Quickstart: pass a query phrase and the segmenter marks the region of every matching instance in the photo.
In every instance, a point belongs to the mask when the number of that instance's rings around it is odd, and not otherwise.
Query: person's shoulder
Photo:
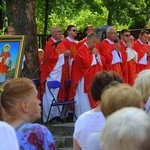
[[[99,140],[100,142],[101,132],[93,132],[92,134],[91,132],[87,138],[85,145],[85,149],[88,150],[94,150],[92,149],[96,150],[99,150],[100,149]]]
[[[13,130],[13,127],[6,123],[7,122],[0,121],[0,127],[3,131],[3,129]]]
[[[102,43],[107,43],[109,42],[105,39],[103,39],[101,43],[104,44]]]
[[[49,45],[51,46],[54,42],[50,37],[46,43],[46,46],[50,46]]]
[[[86,120],[84,119],[90,118],[88,117],[92,115],[92,112],[90,111],[86,111],[88,112],[85,112],[79,116],[76,122],[84,122]]]
[[[88,50],[90,49],[83,43],[79,48],[78,47],[77,53],[83,53]]]
[[[133,44],[134,45],[140,45],[141,44],[138,39],[134,41]]]
[[[76,122],[76,124],[83,124],[81,123],[85,124],[84,123],[92,120],[96,118],[98,119],[99,118],[101,120],[105,121],[105,118],[102,112],[98,112],[89,111],[85,112],[79,116]]]
[[[38,123],[30,123],[29,125],[32,127],[44,129],[47,129],[47,127]]]
[[[52,135],[48,128],[46,126],[36,123],[30,123],[28,124],[27,124],[25,128],[24,129],[24,130],[32,132],[36,132],[34,133],[38,132],[36,133],[41,133],[45,135],[48,134]]]
[[[65,44],[69,43],[69,40],[66,38],[64,38],[63,43]]]

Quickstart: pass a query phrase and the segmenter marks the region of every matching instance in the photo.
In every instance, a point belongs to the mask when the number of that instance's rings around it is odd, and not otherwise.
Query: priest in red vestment
[[[74,60],[74,58],[76,54],[76,52],[78,48],[78,44],[76,40],[75,39],[76,35],[77,37],[77,32],[78,32],[75,26],[73,25],[68,25],[67,30],[67,36],[63,41],[63,43],[67,50],[69,50],[71,54],[69,60],[70,71],[70,75],[71,75],[71,71],[72,63]]]
[[[150,63],[149,65],[150,59],[150,48],[148,44],[147,44],[149,36],[149,32],[146,30],[142,30],[139,35],[139,37],[133,44],[133,49],[136,50],[136,51],[138,54],[137,70],[137,74],[138,73],[143,70],[146,69],[150,68]]]
[[[47,82],[50,81],[57,80],[61,82],[64,88],[65,82],[65,80],[68,78],[69,74],[68,68],[69,68],[65,62],[69,58],[70,54],[70,50],[66,50],[66,48],[61,41],[59,44],[58,40],[62,39],[61,38],[62,33],[60,27],[55,27],[51,28],[51,37],[48,41],[45,48],[44,52],[44,56],[43,63],[41,67],[41,85],[43,97],[43,121],[46,122],[47,117],[50,105],[51,101],[52,103],[53,98],[50,93],[47,86]],[[56,107],[53,107],[51,113],[51,115],[49,119],[51,119],[56,116],[60,116]],[[54,89],[53,92],[54,96],[57,97],[58,97],[58,93],[59,91],[61,96],[62,101],[64,97],[58,89]],[[58,45],[57,43],[58,41]]]
[[[123,77],[125,82],[131,85],[133,85],[135,78],[137,74],[137,69],[136,65],[137,61],[137,53],[132,47],[132,43],[130,41],[130,31],[126,29],[122,29],[120,33],[121,38],[120,43],[121,47],[120,51],[122,54],[122,61],[123,73]]]
[[[90,93],[90,83],[92,79],[96,72],[101,71],[103,68],[103,63],[100,55],[98,51],[95,47],[96,42],[97,44],[98,38],[98,37],[96,33],[90,33],[87,37],[87,39],[85,43],[78,49],[74,62],[72,69],[72,74],[71,78],[72,80],[70,92],[70,97],[71,101],[73,98],[76,102],[75,107],[75,112],[77,117],[86,111],[90,110],[90,109],[96,105],[94,100],[92,100]]]
[[[102,47],[101,52],[104,57],[105,57],[106,61],[106,63],[104,65],[104,70],[109,70],[114,71],[120,75],[122,77],[123,77],[122,70],[122,55],[120,51],[120,45],[118,41],[116,40],[117,38],[117,32],[115,28],[113,27],[108,27],[106,31],[106,34],[107,38],[103,40],[101,45]]]

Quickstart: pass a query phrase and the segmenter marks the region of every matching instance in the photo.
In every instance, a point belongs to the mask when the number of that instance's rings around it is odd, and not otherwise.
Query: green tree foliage
[[[53,26],[58,25],[62,27],[62,28],[64,32],[68,24],[72,24],[76,25],[79,30],[82,30],[87,24],[91,24],[95,26],[96,27],[98,27],[105,24],[113,25],[117,27],[117,29],[120,29],[124,27],[135,28],[141,28],[145,27],[147,22],[150,18],[150,0],[97,0],[51,0],[49,1],[48,12],[48,25],[47,34],[49,33],[49,29]],[[38,33],[43,33],[44,26],[45,10],[45,6],[46,0],[45,1],[37,0],[36,9],[36,14],[38,29]]]
[[[109,15],[107,22],[108,24],[113,25],[117,22],[120,24],[126,25],[126,24],[131,28],[142,28],[146,26],[146,23],[148,16],[146,15],[149,9],[147,8],[149,5],[149,0],[115,0],[102,0],[103,3],[106,8],[108,9]]]
[[[49,2],[48,19],[48,28],[47,33],[49,33],[49,28],[53,26],[58,25],[62,27],[63,31],[65,31],[65,30],[68,25],[68,24],[72,24],[76,25],[79,30],[82,30],[87,24],[91,24],[95,26],[96,27],[98,27],[104,24],[106,24],[107,12],[106,8],[102,6],[101,0],[95,1],[97,0],[88,0],[84,1],[78,0],[66,0],[68,1],[62,0],[52,0]],[[37,0],[36,8],[37,24],[41,28],[38,28],[38,33],[43,33],[44,24],[44,15],[45,1],[43,1]],[[42,25],[41,23],[42,20]]]
[[[45,10],[46,6],[46,0],[40,1],[42,0],[36,0],[36,7],[35,11],[37,27],[38,34],[43,34],[44,32],[45,20],[45,11],[49,12],[48,13],[48,20],[47,18],[48,23],[47,34],[49,34],[49,28],[55,25],[60,25],[62,28],[64,32],[68,24],[74,24],[81,30],[88,24],[92,24],[96,27],[98,27],[102,25],[107,24],[113,25],[117,27],[117,29],[124,27],[134,28],[138,28],[145,27],[147,22],[150,18],[150,0],[48,0],[49,4],[47,10]],[[5,0],[3,0],[3,4],[1,7],[5,12],[6,10],[5,4]]]

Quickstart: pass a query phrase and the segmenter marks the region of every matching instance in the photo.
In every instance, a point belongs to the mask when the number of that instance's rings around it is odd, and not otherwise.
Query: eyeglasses
[[[130,37],[130,35],[126,34],[128,35],[124,35],[122,36]]]
[[[71,30],[74,32],[78,32],[78,31],[74,29],[75,30]]]

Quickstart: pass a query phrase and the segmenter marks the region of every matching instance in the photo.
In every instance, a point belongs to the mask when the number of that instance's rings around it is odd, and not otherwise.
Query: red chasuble
[[[123,77],[125,82],[131,85],[133,85],[135,78],[137,74],[136,63],[133,59],[129,61],[127,61],[127,58],[126,47],[122,41],[120,41],[121,49],[122,58],[122,62],[123,70],[122,68],[123,72]]]
[[[122,70],[123,78],[125,83],[128,83],[128,71],[127,58],[126,47],[123,42],[124,41],[121,41],[119,42],[121,47],[120,50],[122,57]]]
[[[75,42],[71,42],[67,39],[65,38],[63,41],[64,46],[68,49],[66,50],[70,50],[71,54],[71,58],[74,58],[75,57],[78,46],[79,45]]]
[[[86,42],[87,38],[84,38],[78,42],[78,48],[79,48]]]
[[[150,52],[150,49],[148,45],[146,44],[141,44],[137,39],[133,44],[133,48],[138,54],[138,60],[137,69],[137,73],[138,73],[143,70],[146,69],[148,69],[148,65],[150,57],[149,59],[149,57],[147,57],[147,61],[148,63],[146,64],[139,64],[139,62],[141,59],[149,49]]]
[[[51,45],[55,42],[51,39],[50,38],[46,45],[44,52],[44,59],[42,59],[46,62],[43,62],[43,64],[41,68],[41,88],[42,96],[45,90],[45,82],[47,78],[51,72],[54,68],[58,60],[59,56],[59,54],[63,53],[66,49],[62,42],[57,45],[55,49],[55,46],[53,46]],[[66,78],[67,79],[69,74],[68,71],[69,68],[68,67],[65,62],[64,66],[63,64],[62,73],[62,78],[61,80],[63,88],[64,87],[65,83]],[[66,63],[66,60],[65,61]]]
[[[105,62],[105,58],[101,53],[102,47],[100,42],[97,42],[95,46],[95,47],[99,52],[101,54],[101,58],[104,65]],[[87,38],[83,38],[82,40],[78,42],[78,48],[79,48],[86,42]]]
[[[72,81],[70,91],[70,99],[72,100],[74,97],[76,93],[76,87],[79,81],[84,77],[84,92],[87,93],[90,101],[91,107],[95,106],[96,102],[91,98],[90,93],[90,83],[92,79],[96,72],[101,71],[103,69],[101,65],[98,63],[92,66],[91,66],[93,58],[93,56],[91,51],[84,43],[78,50],[76,56],[74,60],[74,63],[72,69]]]
[[[116,44],[110,44],[107,40],[103,40],[101,46],[102,46],[101,53],[105,58],[106,59],[106,63],[104,65],[104,70],[110,70],[114,71],[120,75],[122,77],[123,77],[122,70],[122,64],[120,63],[112,64],[114,65],[111,64],[113,59],[112,51],[114,50],[114,45]]]

